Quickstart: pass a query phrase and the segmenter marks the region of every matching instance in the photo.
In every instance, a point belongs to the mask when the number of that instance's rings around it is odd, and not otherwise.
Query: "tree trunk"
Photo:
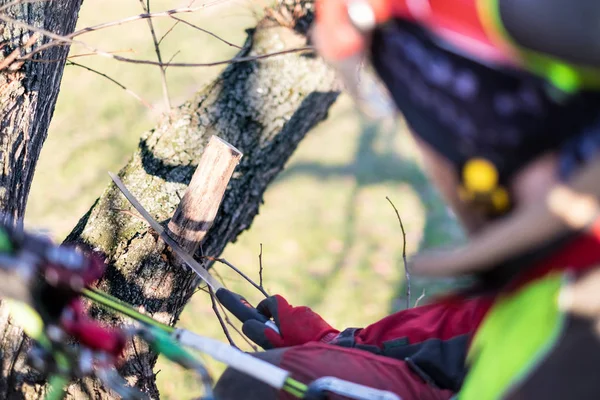
[[[26,53],[25,45],[41,45],[49,40],[41,36],[32,38],[31,32],[0,21],[0,63],[3,67],[0,72],[0,209],[3,214],[0,218],[16,219],[23,216],[36,164],[43,144],[47,136],[48,128],[55,106],[64,67],[64,60],[68,53],[68,46],[54,47],[44,53],[45,59],[57,59],[62,61],[50,63],[34,62],[10,62],[11,56]],[[16,20],[60,34],[69,34],[75,29],[81,0],[55,0],[43,2],[15,5],[1,12]],[[16,382],[22,378],[13,368],[23,361],[18,359],[21,343],[18,339],[21,335],[21,330],[9,322],[6,307],[0,307],[0,349],[1,353],[0,398],[8,398]],[[12,2],[12,0],[0,0],[0,8]]]
[[[212,83],[162,121],[155,129],[143,135],[132,159],[120,172],[122,179],[131,191],[157,220],[166,223],[173,214],[192,176],[205,146],[212,135],[217,135],[242,151],[244,155],[231,180],[218,214],[199,251],[205,255],[218,256],[225,246],[251,225],[268,185],[282,169],[300,141],[310,129],[325,118],[329,108],[339,95],[333,72],[314,54],[293,53],[268,59],[231,65]],[[103,253],[109,265],[106,275],[98,286],[166,323],[174,324],[199,282],[195,275],[183,267],[177,258],[143,221],[120,211],[129,208],[129,204],[114,185],[110,185],[66,240],[84,243]],[[291,29],[263,21],[250,35],[241,55],[261,54],[304,45],[307,38]],[[126,361],[119,371],[130,382],[154,397],[158,398],[153,367],[157,358],[144,343],[137,341],[126,350]],[[86,393],[94,398],[110,398],[115,397],[96,380],[87,379],[69,386],[69,397],[80,398]],[[94,308],[92,313],[98,318],[112,324],[129,322],[122,317]],[[21,388],[35,392],[41,383],[25,382]]]
[[[57,46],[44,51],[44,58],[62,61],[48,63],[42,62],[13,62],[0,72],[0,163],[2,167],[0,174],[0,209],[10,218],[19,218],[23,216],[36,164],[43,144],[47,136],[48,129],[55,106],[69,46]],[[62,35],[73,33],[77,20],[81,0],[56,0],[23,4],[11,7],[3,13],[18,21]],[[22,48],[29,40],[33,33],[0,21],[0,64],[16,50],[20,49],[23,55],[27,50]],[[9,3],[13,0],[0,0],[0,7]],[[46,43],[47,39],[41,38],[35,43],[39,45]]]

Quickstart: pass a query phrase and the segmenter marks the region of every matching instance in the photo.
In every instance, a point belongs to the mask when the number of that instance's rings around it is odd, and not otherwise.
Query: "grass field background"
[[[386,197],[395,203],[405,224],[408,255],[420,249],[463,240],[462,232],[422,173],[414,145],[401,124],[395,127],[378,127],[363,125],[348,98],[343,95],[333,108],[327,121],[318,126],[301,144],[284,171],[267,191],[264,202],[252,227],[223,252],[226,259],[253,277],[258,277],[258,253],[263,244],[264,286],[268,292],[284,294],[292,304],[311,306],[333,325],[341,329],[368,324],[404,306],[404,273],[402,261],[402,236],[396,216]],[[151,128],[165,109],[159,70],[154,67],[125,64],[98,57],[79,57],[72,60],[108,74],[149,101],[157,110],[151,111],[105,78],[74,66],[67,67],[50,132],[37,168],[25,220],[29,227],[47,230],[58,240],[63,239],[109,183],[107,171],[116,171],[128,161],[142,132]],[[237,0],[225,2],[182,17],[239,45],[245,40],[245,28],[254,26],[267,2]],[[179,24],[161,44],[165,60],[178,52],[175,61],[203,62],[230,58],[238,50],[211,37]],[[82,39],[104,50],[133,52],[128,56],[155,59],[153,47],[146,20],[85,35]],[[175,107],[220,73],[221,67],[167,69],[171,102]],[[86,0],[82,7],[78,28],[118,19],[142,12],[138,0]],[[164,398],[185,399],[200,395],[195,376],[161,359],[156,368],[159,387]],[[185,309],[179,325],[204,335],[226,341],[211,310],[209,297],[200,291]],[[245,295],[254,303],[260,301],[261,294],[221,264],[216,269],[229,287]],[[423,282],[413,279],[413,301],[425,290],[430,295],[447,287],[448,282]],[[151,7],[155,11],[185,6],[189,2],[152,0]],[[173,21],[163,18],[155,22],[159,38],[172,26]],[[223,366],[207,360],[215,377],[221,373]],[[246,350],[251,348],[233,331],[235,341]],[[87,53],[85,49],[73,48],[71,54]]]

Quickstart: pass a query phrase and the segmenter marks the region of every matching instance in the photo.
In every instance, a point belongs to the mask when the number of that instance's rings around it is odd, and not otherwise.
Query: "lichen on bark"
[[[160,222],[166,223],[172,215],[191,178],[205,146],[212,135],[217,135],[241,150],[244,154],[228,187],[218,214],[199,251],[207,255],[218,256],[225,246],[251,225],[268,185],[282,169],[300,141],[312,127],[325,118],[328,110],[337,97],[338,89],[333,72],[315,54],[295,53],[263,60],[230,65],[217,79],[168,116],[154,129],[143,135],[132,159],[120,172],[123,181],[150,213]],[[109,265],[108,273],[98,286],[135,306],[140,306],[160,321],[173,324],[199,283],[197,277],[182,265],[177,258],[142,220],[120,211],[129,208],[127,201],[114,185],[110,185],[69,237],[68,241],[86,243],[105,255]],[[262,26],[250,33],[242,55],[262,54],[305,44],[305,38],[287,27]],[[143,343],[137,342],[127,350],[127,361],[120,371],[130,381],[154,397],[158,397],[152,370],[156,357]],[[96,397],[110,396],[97,381],[87,380],[71,387],[70,394],[75,397],[83,392],[94,393]],[[110,323],[124,323],[124,319],[98,309],[95,316]]]

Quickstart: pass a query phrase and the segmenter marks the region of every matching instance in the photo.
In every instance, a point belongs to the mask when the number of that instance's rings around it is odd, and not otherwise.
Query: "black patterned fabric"
[[[579,139],[584,134],[595,136],[584,143],[600,143],[600,93],[591,92],[568,95],[560,93],[546,82],[524,71],[502,69],[480,63],[444,45],[420,27],[405,21],[397,20],[378,28],[374,33],[371,54],[374,67],[390,91],[398,107],[415,133],[452,161],[460,169],[468,159],[483,156],[495,164],[504,183],[516,171],[537,156],[550,149],[556,149],[569,143],[568,148],[581,150]],[[565,154],[565,174],[581,159],[580,155],[574,156],[570,149]]]

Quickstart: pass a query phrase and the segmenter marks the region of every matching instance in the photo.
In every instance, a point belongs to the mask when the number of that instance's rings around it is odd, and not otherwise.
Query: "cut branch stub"
[[[194,254],[212,225],[217,213],[225,192],[234,170],[243,154],[233,146],[222,139],[213,135],[203,153],[196,170],[187,189],[168,226],[171,234],[188,253]]]

